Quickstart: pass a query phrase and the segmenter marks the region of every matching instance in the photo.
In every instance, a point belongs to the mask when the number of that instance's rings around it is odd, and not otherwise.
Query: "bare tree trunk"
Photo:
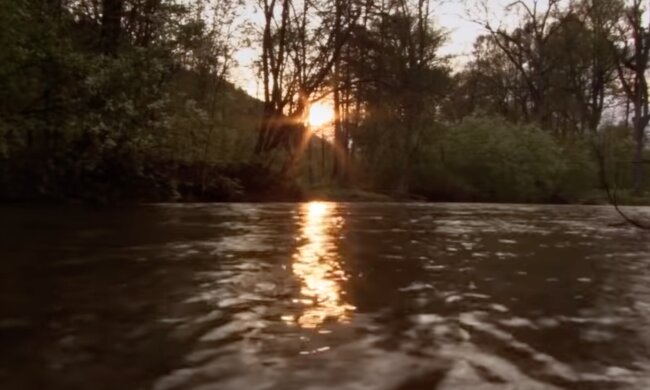
[[[334,150],[333,157],[332,178],[337,184],[341,184],[344,174],[345,164],[343,140],[342,117],[341,86],[341,59],[339,56],[334,63],[333,70],[333,78],[332,87],[334,91],[333,98],[335,118],[334,119]],[[343,4],[342,0],[335,0],[335,13],[334,36],[335,44],[339,46],[341,39],[341,22],[343,10]]]
[[[641,0],[634,0],[626,12],[625,19],[627,31],[623,32],[620,40],[622,47],[617,54],[617,67],[619,79],[628,100],[632,103],[634,112],[633,125],[633,137],[635,144],[632,172],[633,180],[633,190],[636,195],[640,195],[644,188],[644,168],[645,130],[650,120],[650,108],[648,96],[648,88],[646,73],[648,69],[650,52],[650,25],[644,28],[642,17],[644,10]]]
[[[634,139],[635,143],[633,163],[633,190],[636,195],[640,195],[643,191],[644,187],[644,161],[645,139],[645,130],[648,121],[642,113],[642,109],[641,105],[635,104],[634,133]]]

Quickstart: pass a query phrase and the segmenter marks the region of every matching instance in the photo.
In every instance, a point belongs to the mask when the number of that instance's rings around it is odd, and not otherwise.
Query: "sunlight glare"
[[[350,312],[354,311],[354,307],[346,302],[341,283],[348,279],[341,266],[335,242],[342,221],[334,215],[334,208],[332,204],[321,202],[311,202],[304,205],[302,212],[302,238],[306,241],[297,250],[292,267],[293,272],[301,282],[301,295],[306,306],[301,314],[294,320],[292,316],[285,318],[285,322],[296,323],[304,328],[316,328],[329,320],[336,320],[345,323],[349,318]]]
[[[315,103],[310,106],[308,117],[308,125],[313,128],[317,128],[333,122],[335,116],[333,107],[331,105],[320,103]]]

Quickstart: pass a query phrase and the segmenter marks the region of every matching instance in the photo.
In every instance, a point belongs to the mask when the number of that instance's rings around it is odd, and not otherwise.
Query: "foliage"
[[[223,42],[218,23],[232,23],[232,2],[217,1],[226,18],[209,24],[191,15],[205,11],[206,2],[188,3],[183,6],[170,1],[163,1],[120,25],[122,38],[109,54],[100,43],[105,25],[78,2],[66,6],[32,0],[1,0],[3,31],[0,40],[6,49],[0,55],[0,83],[5,86],[0,93],[0,197],[8,199],[78,199],[103,202],[134,199],[160,200],[181,198],[227,200],[241,198],[243,189],[240,178],[228,176],[227,166],[249,154],[254,140],[254,119],[261,105],[225,81],[232,42]],[[127,1],[123,7],[137,9],[139,3]]]
[[[603,188],[614,186],[621,194],[633,193],[637,200],[650,185],[643,180],[643,166],[649,159],[644,130],[649,116],[645,76],[649,53],[640,0],[557,0],[529,8],[530,0],[511,3],[512,29],[485,23],[486,34],[476,40],[472,61],[453,74],[447,58],[439,54],[447,33],[436,26],[428,0],[401,0],[386,2],[319,0],[313,2],[216,0],[101,0],[0,0],[0,178],[0,200],[81,200],[94,202],[179,200],[298,200],[310,193],[345,199],[367,199],[374,191],[407,199],[412,195],[434,200],[548,202],[591,202],[603,199]],[[241,43],[237,33],[243,5],[259,6],[263,12],[260,29],[248,26],[243,40],[260,44],[259,70],[264,102],[247,95],[230,82],[234,51]],[[336,115],[333,125],[314,137],[304,124],[310,99],[331,99]],[[614,115],[616,126],[603,124],[603,117]]]
[[[570,147],[563,147],[546,132],[532,125],[516,125],[501,118],[485,117],[468,117],[460,123],[447,128],[441,142],[428,145],[426,157],[418,164],[414,185],[417,192],[430,198],[446,200],[483,201],[536,202],[578,201],[585,192],[594,188],[593,174],[594,166],[586,155],[574,154]]]

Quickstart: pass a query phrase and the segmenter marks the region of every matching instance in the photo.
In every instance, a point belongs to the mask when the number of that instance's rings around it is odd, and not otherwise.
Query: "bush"
[[[445,165],[451,174],[460,176],[471,193],[477,199],[493,201],[541,201],[549,198],[553,193],[556,180],[562,169],[561,151],[550,135],[535,127],[512,124],[498,118],[468,118],[458,126],[449,130],[445,139],[446,158]]]
[[[595,188],[596,167],[586,144],[577,142],[563,146],[550,134],[534,126],[514,124],[500,118],[486,117],[469,117],[460,123],[446,128],[441,141],[427,146],[416,169],[412,186],[416,192],[431,199],[457,201],[560,202],[575,201]]]

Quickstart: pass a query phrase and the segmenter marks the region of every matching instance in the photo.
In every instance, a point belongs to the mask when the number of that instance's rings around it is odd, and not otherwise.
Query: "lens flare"
[[[317,128],[333,122],[335,117],[334,109],[331,105],[320,103],[316,103],[310,106],[307,122],[309,126],[313,128]]]

